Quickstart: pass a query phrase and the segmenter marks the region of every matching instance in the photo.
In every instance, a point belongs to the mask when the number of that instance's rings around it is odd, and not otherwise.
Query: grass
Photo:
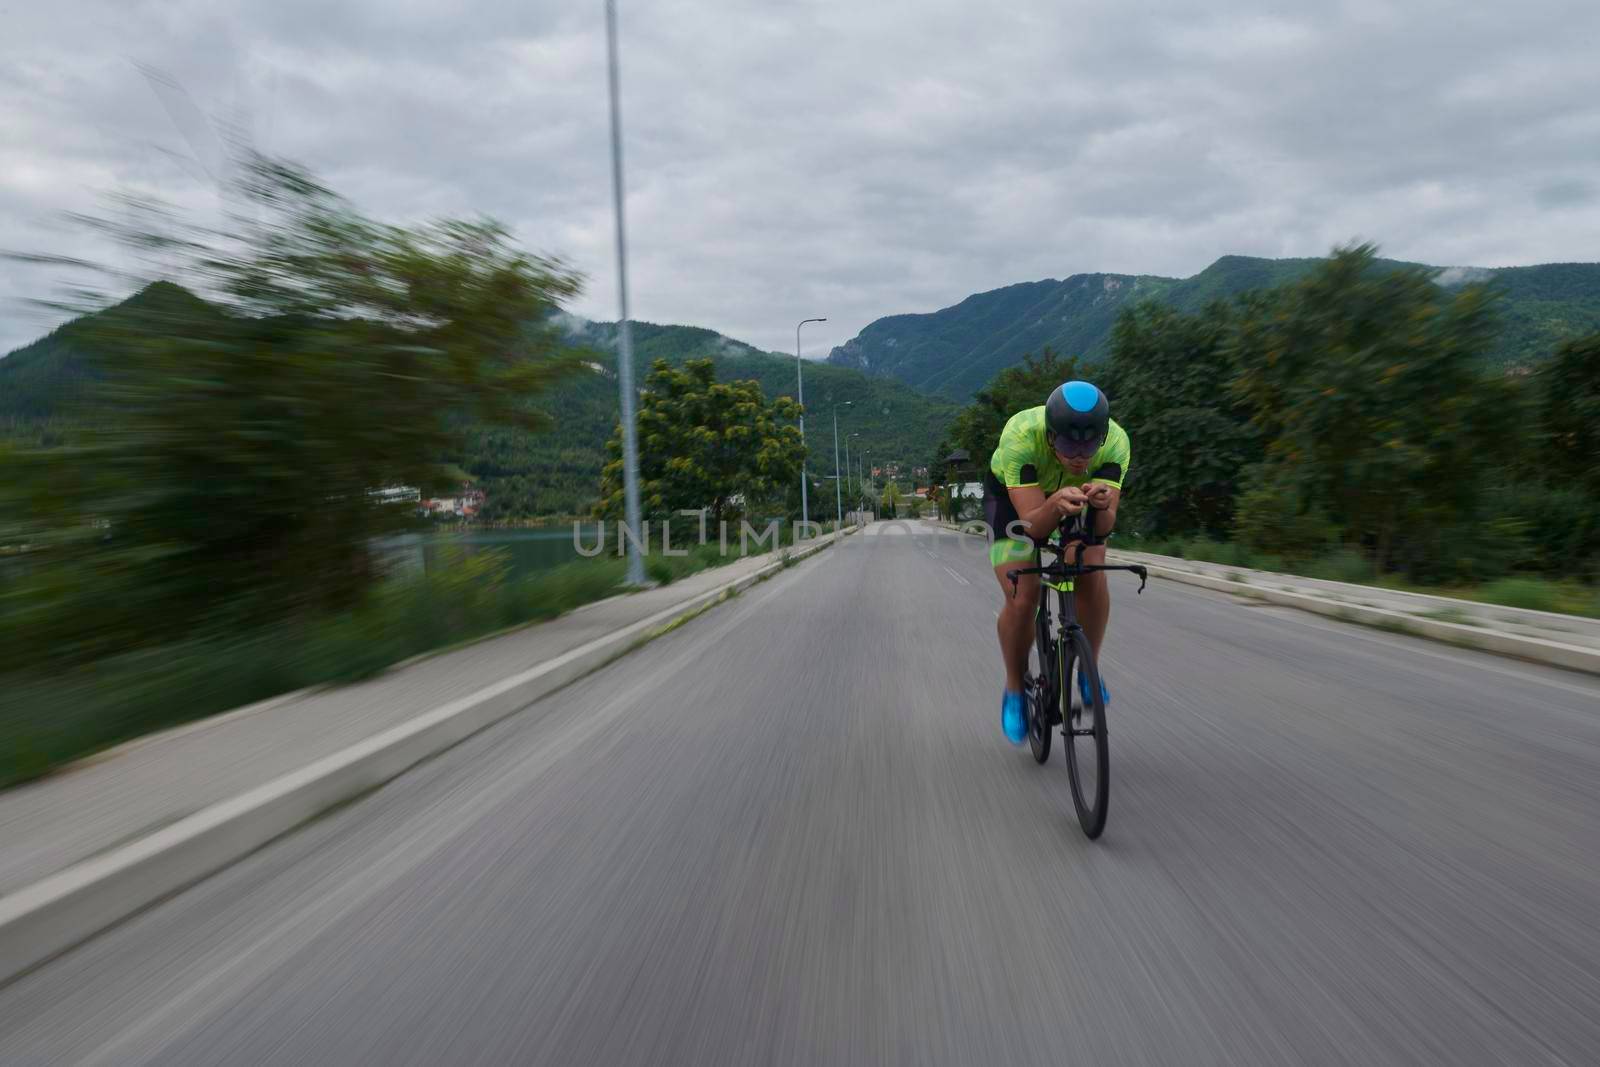
[[[1514,576],[1475,586],[1425,587],[1386,576],[1373,584],[1386,588],[1427,594],[1502,606],[1595,618],[1600,618],[1600,590],[1576,580],[1555,580],[1532,576]]]
[[[1437,609],[1418,613],[1419,617],[1457,625],[1482,625],[1460,609],[1452,608]]]
[[[1477,590],[1484,601],[1512,607],[1547,612],[1559,612],[1561,600],[1560,591],[1556,584],[1543,580],[1515,577],[1495,580]]]
[[[583,560],[519,579],[507,578],[503,556],[485,552],[453,559],[431,573],[392,578],[380,584],[360,607],[341,615],[263,631],[199,633],[185,642],[123,653],[85,664],[0,672],[0,788],[27,781],[84,756],[134,738],[307,687],[355,682],[419,654],[444,650],[526,623],[548,619],[624,590],[626,561],[612,556]],[[647,575],[662,585],[739,558],[737,541],[724,559],[715,543],[690,548],[685,556],[647,556]],[[779,549],[788,566],[794,562],[787,549]],[[790,530],[783,530],[783,543],[794,543]]]

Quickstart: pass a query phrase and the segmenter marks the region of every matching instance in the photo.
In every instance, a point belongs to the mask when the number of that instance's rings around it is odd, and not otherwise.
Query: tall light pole
[[[614,0],[605,0],[607,34],[613,185],[620,310],[618,367],[623,437],[623,458],[625,501],[625,519],[630,535],[626,581],[635,586],[644,584],[645,578],[639,541],[640,515],[631,333],[629,318],[624,200],[616,5]]]
[[[845,469],[852,474],[856,474],[856,469],[850,461],[850,437],[861,437],[861,434],[845,434]],[[856,478],[856,522],[861,522],[861,478]]]
[[[849,442],[852,437],[858,437],[860,433],[848,433],[845,438],[845,469],[847,474],[854,473],[854,468],[851,461],[849,453]]]
[[[833,428],[835,459],[836,505],[836,522],[835,537],[842,527],[842,488],[840,479],[839,450],[839,441],[837,419],[838,405],[835,405],[833,412]],[[843,406],[850,406],[852,402],[846,400]]]
[[[796,325],[796,333],[797,383],[798,401],[801,407],[799,423],[803,449],[805,442],[804,401],[803,394],[803,378],[800,341],[800,331],[802,326],[811,322],[826,322],[827,318],[806,318]],[[802,523],[809,523],[807,480],[804,451],[803,450],[801,479],[802,497]]]
[[[865,447],[857,457],[857,476],[858,510],[864,513],[865,507],[864,466]]]
[[[863,479],[864,483],[871,476],[870,461],[870,449],[865,449],[863,457]],[[863,484],[863,496],[864,504],[871,501],[870,485]],[[874,508],[875,517],[876,512]]]

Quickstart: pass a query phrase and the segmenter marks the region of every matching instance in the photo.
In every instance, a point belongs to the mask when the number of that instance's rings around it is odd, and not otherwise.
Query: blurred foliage
[[[1293,484],[1305,504],[1338,516],[1347,539],[1370,539],[1379,570],[1386,568],[1402,536],[1430,525],[1445,524],[1471,513],[1484,484],[1469,474],[1481,459],[1487,442],[1507,441],[1518,426],[1511,409],[1511,387],[1505,376],[1484,372],[1481,356],[1494,336],[1487,291],[1469,286],[1450,296],[1420,270],[1372,271],[1372,246],[1337,250],[1317,272],[1294,284],[1242,301],[1228,344],[1235,371],[1232,393],[1249,405],[1252,425],[1266,438],[1270,476]]]
[[[523,402],[543,416],[549,431],[532,433],[518,426],[460,418],[461,447],[448,457],[488,495],[480,521],[517,523],[543,517],[588,515],[596,502],[607,440],[617,424],[619,404],[615,370],[615,324],[584,322],[559,313],[551,319],[581,362],[574,372]],[[804,369],[814,435],[825,420],[829,429],[811,439],[813,472],[832,470],[831,417],[839,415],[840,468],[848,467],[844,495],[858,499],[861,488],[843,454],[865,447],[909,465],[926,455],[956,412],[955,404],[919,394],[895,381],[812,361]],[[72,428],[63,415],[70,409],[92,419],[85,406],[69,403],[115,358],[92,358],[84,341],[92,326],[79,319],[0,361],[0,439],[33,440],[46,424],[58,435]],[[659,357],[678,367],[691,358],[712,358],[722,379],[755,379],[769,398],[796,395],[795,358],[759,350],[703,328],[633,322],[635,359],[643,367]],[[113,307],[98,316],[119,314]]]
[[[1238,486],[1244,486],[1235,502],[1234,536],[1244,546],[1254,551],[1297,559],[1310,558],[1328,550],[1338,541],[1340,529],[1321,507],[1307,502],[1302,492],[1288,479],[1278,477],[1258,464],[1236,471]],[[1198,528],[1178,526],[1177,530],[1186,531]]]
[[[243,206],[228,233],[202,229],[148,202],[126,201],[121,215],[81,220],[136,255],[148,255],[211,300],[164,281],[149,286],[114,312],[79,320],[70,339],[73,360],[96,359],[92,406],[77,411],[77,430],[62,447],[9,446],[0,491],[0,543],[27,548],[0,596],[0,623],[8,649],[22,660],[83,661],[205,630],[256,627],[353,607],[376,578],[372,541],[408,524],[409,507],[378,503],[371,491],[400,484],[432,490],[457,477],[441,460],[459,448],[464,417],[534,429],[547,421],[521,401],[571,371],[573,357],[541,323],[559,302],[579,293],[579,279],[557,262],[516,251],[504,230],[490,222],[447,221],[412,230],[376,223],[292,166],[252,155],[234,190]],[[127,275],[102,269],[117,284]]]
[[[1112,334],[1110,355],[1102,385],[1111,400],[1114,417],[1137,445],[1118,520],[1124,530],[1204,532],[1220,537],[1229,529],[1244,470],[1263,456],[1260,434],[1250,423],[1248,406],[1227,391],[1233,368],[1226,347],[1235,324],[1231,306],[1217,302],[1198,315],[1184,315],[1163,304],[1145,303],[1125,311]]]
[[[707,510],[712,525],[783,498],[789,486],[798,481],[803,450],[797,424],[799,406],[784,396],[769,402],[756,381],[718,382],[712,359],[692,359],[678,369],[657,358],[646,378],[637,413],[640,509],[644,518],[669,517],[679,510]],[[607,447],[609,461],[602,472],[600,514],[616,518],[624,513],[621,426],[617,426]]]
[[[1550,477],[1586,491],[1593,498],[1600,499],[1600,333],[1564,344],[1548,362],[1541,365],[1535,378],[1544,439],[1540,444],[1535,465],[1544,467]]]
[[[585,560],[517,580],[507,577],[504,557],[492,552],[458,553],[426,570],[383,580],[349,611],[312,617],[296,623],[230,632],[210,630],[110,654],[88,663],[59,663],[45,670],[7,672],[0,687],[0,788],[35,777],[63,763],[139,735],[313,685],[359,680],[406,658],[527,622],[548,618],[621,591],[625,563],[613,557]]]

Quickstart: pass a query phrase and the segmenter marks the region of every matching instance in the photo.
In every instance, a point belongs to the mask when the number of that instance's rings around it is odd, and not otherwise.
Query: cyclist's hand
[[[1065,486],[1050,496],[1050,501],[1061,516],[1075,515],[1081,512],[1087,501],[1087,497],[1081,488],[1074,486]]]
[[[1109,506],[1113,488],[1105,484],[1092,482],[1084,485],[1083,490],[1088,504],[1092,507],[1098,509],[1104,509]]]

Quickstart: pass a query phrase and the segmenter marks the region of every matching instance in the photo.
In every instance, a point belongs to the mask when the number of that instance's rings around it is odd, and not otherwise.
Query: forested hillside
[[[573,320],[568,323],[569,342],[588,353],[584,367],[530,402],[551,416],[555,428],[541,434],[503,427],[472,427],[465,452],[450,459],[478,482],[488,495],[482,518],[493,521],[587,513],[596,498],[607,439],[616,423],[619,405],[615,373],[616,324]],[[898,382],[811,360],[805,365],[812,472],[832,473],[832,415],[837,407],[840,435],[862,434],[852,447],[866,446],[876,458],[909,464],[928,455],[953,416],[954,404],[922,395]],[[59,439],[85,413],[94,382],[115,365],[114,355],[91,352],[83,342],[91,324],[76,319],[0,361],[0,434],[32,441]],[[657,357],[676,365],[695,357],[713,358],[720,379],[755,379],[769,397],[796,395],[794,358],[761,351],[705,328],[635,323],[633,330],[638,380]],[[181,288],[159,283],[100,315],[114,316],[157,306],[163,301],[199,299]]]
[[[955,305],[932,313],[899,315],[878,319],[829,355],[829,363],[899,380],[919,390],[958,400],[968,399],[1001,370],[1047,348],[1095,363],[1107,356],[1112,328],[1123,309],[1150,298],[1183,311],[1196,312],[1212,301],[1299,280],[1327,261],[1320,258],[1282,259],[1224,256],[1200,273],[1185,279],[1095,273],[1014,285],[971,296]],[[1498,329],[1484,357],[1493,365],[1526,364],[1548,357],[1561,343],[1600,329],[1600,264],[1583,263],[1478,270],[1473,268],[1430,268],[1436,283],[1449,290],[1470,283],[1484,283],[1498,296],[1493,307]],[[1371,268],[1380,272],[1419,265],[1375,258]]]

